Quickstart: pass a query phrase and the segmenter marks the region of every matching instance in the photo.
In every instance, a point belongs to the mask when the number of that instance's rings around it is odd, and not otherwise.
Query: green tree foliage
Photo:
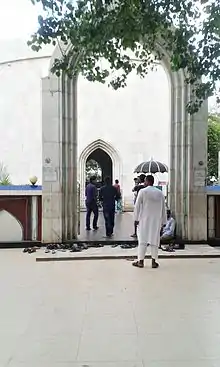
[[[1,164],[0,162],[0,185],[10,185],[12,184],[11,181],[9,173],[8,174],[7,169],[2,162]]]
[[[188,70],[185,74],[186,82],[194,84],[191,101],[187,105],[187,110],[192,114],[196,112],[202,104],[203,100],[216,93],[216,83],[220,76],[220,0],[79,0],[31,0],[33,4],[41,3],[42,7],[42,14],[38,17],[39,27],[28,43],[34,51],[39,51],[43,45],[52,43],[54,46],[58,44],[62,52],[62,59],[56,59],[51,70],[59,77],[63,71],[73,78],[80,73],[91,81],[107,82],[115,89],[126,86],[127,77],[134,69],[142,78],[147,74],[157,60],[162,58],[163,54],[157,46],[159,42],[165,52],[169,51],[171,67],[175,71],[183,68]],[[62,51],[62,44],[69,45],[68,52]],[[107,66],[101,63],[104,58],[107,62]]]
[[[210,116],[209,114],[208,125],[208,180],[212,177],[218,178],[218,156],[220,149],[220,115],[218,114],[211,114]]]

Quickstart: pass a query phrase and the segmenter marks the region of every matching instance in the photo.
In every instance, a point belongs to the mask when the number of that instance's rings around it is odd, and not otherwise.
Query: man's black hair
[[[111,179],[108,175],[107,178],[106,176],[104,181],[106,185],[110,185],[111,183]]]
[[[147,175],[146,177],[146,181],[147,181],[149,185],[153,186],[154,184],[154,177],[151,175]]]
[[[119,184],[119,180],[117,178],[115,181],[116,184]]]
[[[140,182],[143,183],[144,183],[146,176],[145,174],[141,174],[139,177]]]
[[[91,176],[90,179],[90,183],[93,183],[91,182],[96,181],[96,176]]]

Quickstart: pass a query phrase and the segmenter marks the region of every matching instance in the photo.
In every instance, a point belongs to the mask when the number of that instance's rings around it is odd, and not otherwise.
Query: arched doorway
[[[88,182],[90,177],[94,174],[97,178],[97,183],[99,187],[103,184],[104,180],[107,176],[111,178],[111,181],[113,181],[113,166],[111,157],[103,150],[99,148],[98,148],[89,155],[86,161],[86,182]]]
[[[99,139],[92,142],[84,148],[79,157],[78,162],[78,176],[81,188],[80,193],[80,204],[81,208],[85,208],[85,186],[88,179],[89,174],[93,175],[100,176],[98,180],[98,186],[101,186],[102,182],[103,182],[105,177],[108,176],[111,178],[112,182],[117,178],[122,183],[122,166],[120,157],[118,153],[110,143],[105,141],[101,139]],[[96,163],[92,166],[90,172],[88,172],[87,163],[92,160]]]
[[[77,232],[77,172],[80,176],[80,183],[85,182],[82,176],[88,156],[97,148],[104,146],[104,150],[108,152],[109,147],[100,140],[100,147],[95,141],[81,153],[81,159],[77,165],[77,146],[78,142],[77,131],[77,78],[69,79],[66,74],[58,77],[50,72],[47,78],[42,79],[42,110],[43,150],[43,166],[42,235],[43,242],[58,242],[67,240],[75,237]],[[170,62],[170,55],[158,40],[156,47],[163,56],[162,63],[166,69],[169,76],[171,101],[170,106],[171,116],[170,127],[170,182],[169,187],[170,209],[175,212],[177,223],[177,233],[184,238],[198,241],[207,239],[207,202],[205,184],[207,161],[207,151],[206,147],[207,135],[207,120],[208,110],[206,101],[198,112],[192,116],[188,114],[185,107],[190,98],[193,86],[186,83],[186,70],[173,71]],[[50,65],[52,67],[55,59],[61,57],[62,52],[68,52],[71,45],[63,46],[63,50],[60,46],[55,49]],[[119,175],[114,173],[117,166],[114,148],[110,152],[113,163],[113,176],[121,179]]]

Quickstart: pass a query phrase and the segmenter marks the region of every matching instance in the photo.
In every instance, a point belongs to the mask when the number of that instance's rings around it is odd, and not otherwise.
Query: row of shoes
[[[73,252],[81,252],[82,250],[86,250],[88,249],[88,245],[85,243],[80,243],[76,244],[51,244],[47,245],[46,250],[45,248],[45,253],[50,253],[54,254],[58,251],[64,252],[68,251]],[[98,244],[93,244],[92,247],[99,248],[104,246],[104,244],[102,244],[96,243]]]
[[[49,244],[46,246],[45,253],[50,253],[54,254],[58,251],[67,252],[65,251],[76,252],[81,252],[82,250],[86,250],[88,249],[88,245],[85,243],[80,243],[78,244],[75,243],[71,244]],[[30,253],[28,254],[35,253],[39,248],[40,250],[40,247],[34,246],[32,247],[24,248],[23,251],[25,253]],[[104,246],[104,244],[102,243],[93,243],[92,247],[96,248],[100,248]]]
[[[60,251],[65,252],[68,250],[71,252],[80,252],[83,250],[89,249],[88,248],[88,246],[89,245],[81,243],[83,244],[48,244],[45,250],[45,253],[49,253],[52,252],[52,254],[56,253],[56,251]]]
[[[121,245],[117,243],[114,244],[110,247],[114,248],[118,247],[120,245],[121,248],[124,249],[129,249],[136,248],[137,246],[137,244],[135,243],[125,244],[121,244]]]

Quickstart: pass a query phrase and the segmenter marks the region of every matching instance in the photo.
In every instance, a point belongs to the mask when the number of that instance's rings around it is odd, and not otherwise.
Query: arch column
[[[197,113],[191,116],[186,112],[186,105],[192,98],[191,91],[193,87],[185,83],[185,70],[180,70],[177,72],[173,72],[170,67],[169,56],[158,43],[158,48],[164,55],[163,61],[164,67],[167,72],[170,83],[171,119],[170,132],[170,152],[169,187],[169,206],[175,215],[177,223],[177,233],[182,237],[191,240],[207,240],[207,207],[206,184],[207,158],[207,131],[208,109],[207,100]]]
[[[177,233],[182,237],[191,240],[207,240],[207,200],[205,187],[206,183],[207,155],[207,123],[208,113],[207,102],[204,103],[199,112],[191,116],[187,112],[185,107],[190,98],[191,87],[185,84],[183,71],[177,75],[173,75],[173,79],[174,83],[172,87],[173,99],[172,97],[171,132],[170,163],[170,188],[169,193],[171,210],[175,213],[177,224]]]
[[[42,80],[42,129],[43,139],[42,160],[43,170],[42,209],[42,241],[46,243],[51,242],[60,242],[76,238],[77,232],[77,128],[76,97],[76,81],[68,79],[63,75],[60,79],[51,74],[49,77]]]

